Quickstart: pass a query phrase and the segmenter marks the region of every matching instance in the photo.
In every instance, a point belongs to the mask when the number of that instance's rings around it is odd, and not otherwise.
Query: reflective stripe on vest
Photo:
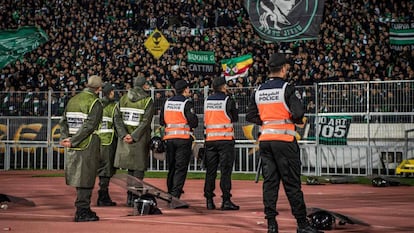
[[[73,135],[77,133],[82,126],[85,120],[87,119],[88,115],[88,114],[80,112],[67,112],[66,115],[68,126],[70,136],[71,135]]]
[[[120,109],[121,113],[122,111],[123,121],[126,126],[135,126],[135,127],[139,126],[141,117],[141,115],[145,113],[146,112],[142,109],[138,109],[126,107],[121,107]]]
[[[112,119],[111,117],[103,116],[102,121],[101,128],[97,131],[100,133],[107,133],[112,132],[115,130],[112,128],[110,128],[110,126],[113,122],[112,123]]]
[[[99,136],[101,139],[101,144],[104,145],[110,145],[112,142],[115,135],[114,125],[113,123],[113,119],[116,107],[116,103],[115,102],[108,104],[103,110],[103,115],[102,122],[100,128],[98,132]]]
[[[227,115],[226,108],[227,102],[229,98],[227,95],[224,99],[211,99],[208,97],[204,105],[204,125],[205,129],[206,141],[227,140],[234,140],[234,132],[233,125],[231,122],[231,118]]]
[[[100,135],[104,133],[113,133],[114,131],[114,129],[100,129],[98,132]]]
[[[263,122],[261,129],[261,133],[258,141],[278,140],[279,141],[293,141],[296,134],[295,127],[291,120],[291,114],[286,104],[284,96],[287,83],[284,83],[282,87],[278,88],[265,89],[261,89],[263,86],[263,84],[255,94],[255,100],[259,111],[260,117]]]
[[[233,128],[233,124],[217,124],[213,125],[207,125],[206,128],[208,129],[212,129],[227,128]]]
[[[265,134],[263,135],[270,134],[285,134],[294,136],[296,135],[296,131],[289,130],[277,129],[263,129],[261,132],[261,134]]]
[[[173,128],[189,128],[189,125],[187,124],[167,124],[166,127]]]
[[[206,137],[209,138],[216,137],[225,138],[229,137],[233,138],[234,137],[234,133],[232,132],[210,132],[206,134]],[[215,139],[213,140],[217,140],[219,139]],[[211,138],[210,141],[212,140]],[[223,140],[225,139],[220,139]],[[209,141],[208,139],[207,141]]]
[[[171,131],[165,132],[165,135],[191,135],[193,134],[189,131],[179,130],[173,130],[175,131]]]
[[[69,135],[72,136],[76,134],[81,128],[88,116],[95,103],[99,101],[99,98],[93,93],[85,90],[71,98],[68,103],[65,116],[66,116],[68,126],[69,130]],[[87,149],[92,138],[92,134],[86,138],[76,147],[69,148],[72,150],[82,150]]]
[[[148,106],[152,99],[150,96],[146,97],[135,102],[132,102],[128,97],[128,95],[123,95],[120,100],[119,103],[119,107],[120,111],[122,114],[122,119],[125,126],[129,134],[130,133],[131,133],[139,126],[142,121],[143,116]]]
[[[263,125],[276,124],[281,124],[294,123],[289,119],[287,120],[283,120],[271,121],[267,121],[263,122]]]
[[[164,107],[164,120],[166,124],[165,130],[165,134],[163,138],[164,140],[173,139],[189,139],[191,134],[189,125],[184,113],[185,104],[187,103],[188,99],[184,101],[176,101],[166,100]]]

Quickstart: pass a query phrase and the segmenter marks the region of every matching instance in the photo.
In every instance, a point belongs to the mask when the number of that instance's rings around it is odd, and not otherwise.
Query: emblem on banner
[[[323,11],[323,1],[313,0],[246,0],[245,2],[252,25],[260,35],[265,39],[273,41],[291,41],[301,39],[307,40],[316,38],[319,31],[320,20],[315,21],[315,17],[321,15],[321,8]],[[316,28],[315,25],[319,25]]]

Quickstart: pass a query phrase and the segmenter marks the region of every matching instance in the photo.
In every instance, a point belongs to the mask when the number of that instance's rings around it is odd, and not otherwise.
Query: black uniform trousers
[[[76,188],[77,196],[75,202],[75,207],[78,209],[76,210],[85,209],[90,209],[91,199],[93,188],[84,188],[78,187]]]
[[[300,170],[301,172],[300,150],[296,141],[291,142],[275,141],[261,141],[259,145],[260,149],[260,156],[262,160],[262,171],[264,179],[263,186],[263,198],[265,218],[271,219],[278,215],[276,207],[278,197],[280,182],[282,181],[284,189],[290,205],[293,216],[297,219],[306,219],[306,207],[301,189]]]
[[[231,194],[231,176],[234,162],[235,158],[234,150],[235,142],[234,140],[223,140],[219,141],[205,141],[205,149],[204,164],[206,169],[206,173],[204,189],[204,196],[207,198],[212,198],[216,195],[214,193],[216,181],[218,167],[220,166],[221,177],[220,180],[220,187],[222,192],[222,196],[223,200],[230,200]]]
[[[168,168],[167,183],[168,193],[175,197],[180,198],[185,181],[187,176],[188,168],[192,153],[192,139],[167,139],[166,142],[167,148],[166,152],[166,156]]]
[[[98,167],[99,184],[100,190],[108,190],[110,179],[116,172],[116,168],[114,168],[114,161],[116,150],[117,145],[116,141],[109,145],[101,145],[101,150],[99,168]]]

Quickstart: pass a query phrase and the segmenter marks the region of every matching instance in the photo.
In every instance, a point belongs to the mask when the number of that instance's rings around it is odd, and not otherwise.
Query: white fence
[[[303,129],[298,129],[302,160],[302,174],[307,175],[355,175],[362,176],[376,174],[392,175],[396,166],[404,159],[414,158],[414,81],[397,81],[389,82],[320,83],[313,86],[297,87],[298,93],[307,109],[308,122]],[[5,104],[5,96],[10,96],[9,93],[0,93],[0,133],[0,169],[64,169],[64,152],[58,145],[59,135],[59,115],[70,96],[58,96],[51,92],[41,94],[43,100],[31,96],[31,100],[22,97],[28,93],[11,93],[22,96],[18,98],[8,97],[8,101],[15,99],[27,99],[21,103],[13,102]],[[258,159],[257,144],[247,139],[243,133],[242,127],[248,124],[245,120],[246,108],[252,89],[231,89],[240,111],[239,122],[235,124],[236,146],[236,160],[233,172],[255,173]],[[211,89],[193,89],[194,104],[200,120],[199,125],[202,125],[204,93],[209,93]],[[161,107],[167,97],[169,90],[151,90],[157,110]],[[149,171],[167,171],[167,164],[151,157]],[[189,166],[190,171],[203,171],[202,161],[194,155]],[[195,132],[198,144],[203,144],[203,129],[199,126]],[[156,115],[153,122],[153,128],[158,127],[158,116]],[[251,135],[256,135],[258,130],[256,125]],[[121,96],[126,91],[119,91]]]

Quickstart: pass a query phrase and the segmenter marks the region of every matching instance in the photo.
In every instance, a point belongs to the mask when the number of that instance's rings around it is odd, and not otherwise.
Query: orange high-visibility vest
[[[291,120],[290,120],[292,116],[289,109],[286,104],[284,96],[287,83],[280,83],[284,86],[269,88],[263,88],[263,85],[259,87],[258,91],[256,91],[255,97],[255,101],[257,105],[259,111],[260,117],[263,123],[261,129],[261,134],[258,141],[267,141],[271,140],[286,141],[290,142],[294,140],[294,136],[296,135],[295,126]]]
[[[224,99],[211,99],[208,97],[204,105],[204,123],[205,129],[206,141],[227,140],[234,140],[234,134],[233,125],[230,118],[227,114],[226,109],[226,105],[229,98],[227,95]]]
[[[188,99],[182,101],[176,101],[166,100],[164,107],[164,120],[166,124],[165,130],[165,134],[163,138],[164,140],[173,139],[189,139],[191,134],[189,125],[187,120],[184,114],[184,109],[186,102],[187,104]]]

